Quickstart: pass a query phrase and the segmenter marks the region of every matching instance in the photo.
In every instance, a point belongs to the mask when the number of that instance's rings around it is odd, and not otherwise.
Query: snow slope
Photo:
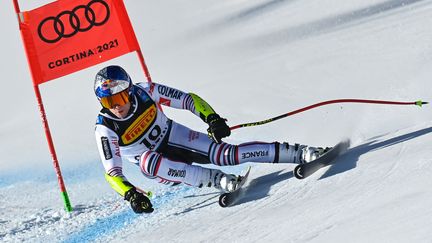
[[[99,105],[91,92],[93,76],[104,64],[42,85],[41,89],[57,151],[74,212],[64,212],[41,125],[12,4],[9,0],[0,10],[2,31],[0,67],[6,92],[0,96],[5,118],[0,121],[0,242],[79,242],[83,241],[205,242],[432,242],[432,208],[432,169],[429,146],[432,142],[432,117],[431,108],[349,104],[322,107],[262,126],[236,130],[226,142],[237,143],[253,140],[294,142],[326,146],[334,144],[344,137],[352,138],[352,147],[336,165],[321,170],[306,180],[298,181],[292,174],[293,165],[253,164],[247,196],[236,206],[224,209],[217,205],[217,194],[215,190],[183,187],[167,188],[143,178],[135,165],[125,165],[126,174],[131,181],[155,193],[154,203],[156,210],[152,215],[135,215],[124,201],[105,183],[93,136],[93,124]],[[232,125],[264,119],[325,100],[343,98],[356,98],[413,101],[419,99],[431,102],[432,50],[432,0],[302,0],[223,0],[219,1],[177,0],[125,1],[129,13],[153,79],[186,91],[193,91],[206,99]],[[109,62],[123,65],[136,81],[145,80],[136,57],[133,53]],[[166,109],[168,116],[204,132],[206,127],[198,118],[187,112]],[[23,10],[34,8],[47,2],[40,0],[20,3]],[[222,169],[235,173],[241,172],[245,165]]]

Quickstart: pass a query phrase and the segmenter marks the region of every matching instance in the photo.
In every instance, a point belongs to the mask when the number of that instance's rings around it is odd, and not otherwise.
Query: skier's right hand
[[[150,201],[147,196],[139,192],[134,188],[131,189],[125,193],[124,199],[130,202],[131,207],[135,213],[150,213],[154,211],[154,210]]]

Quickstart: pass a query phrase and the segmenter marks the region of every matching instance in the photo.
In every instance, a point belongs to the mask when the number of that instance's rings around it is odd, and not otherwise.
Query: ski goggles
[[[122,106],[128,103],[129,101],[129,89],[127,89],[111,96],[105,97],[100,98],[100,102],[102,106],[108,109],[111,109],[118,105],[118,106]]]

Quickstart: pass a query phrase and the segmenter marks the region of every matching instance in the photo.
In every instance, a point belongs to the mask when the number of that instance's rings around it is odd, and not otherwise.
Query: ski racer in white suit
[[[221,166],[230,166],[252,161],[266,163],[303,163],[314,159],[323,153],[323,149],[298,144],[253,142],[236,145],[224,143],[221,139],[230,135],[230,130],[225,121],[201,98],[195,94],[185,92],[156,83],[143,83],[133,84],[125,70],[118,66],[108,66],[99,71],[96,76],[94,87],[95,93],[102,106],[96,122],[95,131],[96,140],[101,159],[105,170],[105,177],[113,189],[130,202],[133,211],[137,213],[149,213],[154,210],[149,199],[127,180],[122,171],[122,161],[129,161],[138,165],[142,173],[147,177],[159,180],[159,182],[173,185],[181,183],[197,187],[212,186],[223,191],[230,191],[236,189],[237,177],[230,174],[226,174],[219,170],[202,167],[196,164],[213,164]],[[162,112],[161,105],[188,110],[199,117],[209,125],[208,134],[195,131],[170,119]]]

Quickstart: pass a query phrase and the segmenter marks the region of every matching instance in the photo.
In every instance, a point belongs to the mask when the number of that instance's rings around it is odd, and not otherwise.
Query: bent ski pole
[[[246,123],[237,125],[229,128],[230,130],[234,130],[239,128],[246,127],[262,125],[268,123],[299,113],[312,109],[322,106],[337,103],[364,103],[373,104],[396,105],[415,105],[420,107],[425,104],[428,104],[428,102],[424,102],[420,100],[412,102],[385,101],[381,100],[376,100],[356,99],[339,99],[335,100],[331,100],[318,103],[296,110],[268,119],[256,122]]]

